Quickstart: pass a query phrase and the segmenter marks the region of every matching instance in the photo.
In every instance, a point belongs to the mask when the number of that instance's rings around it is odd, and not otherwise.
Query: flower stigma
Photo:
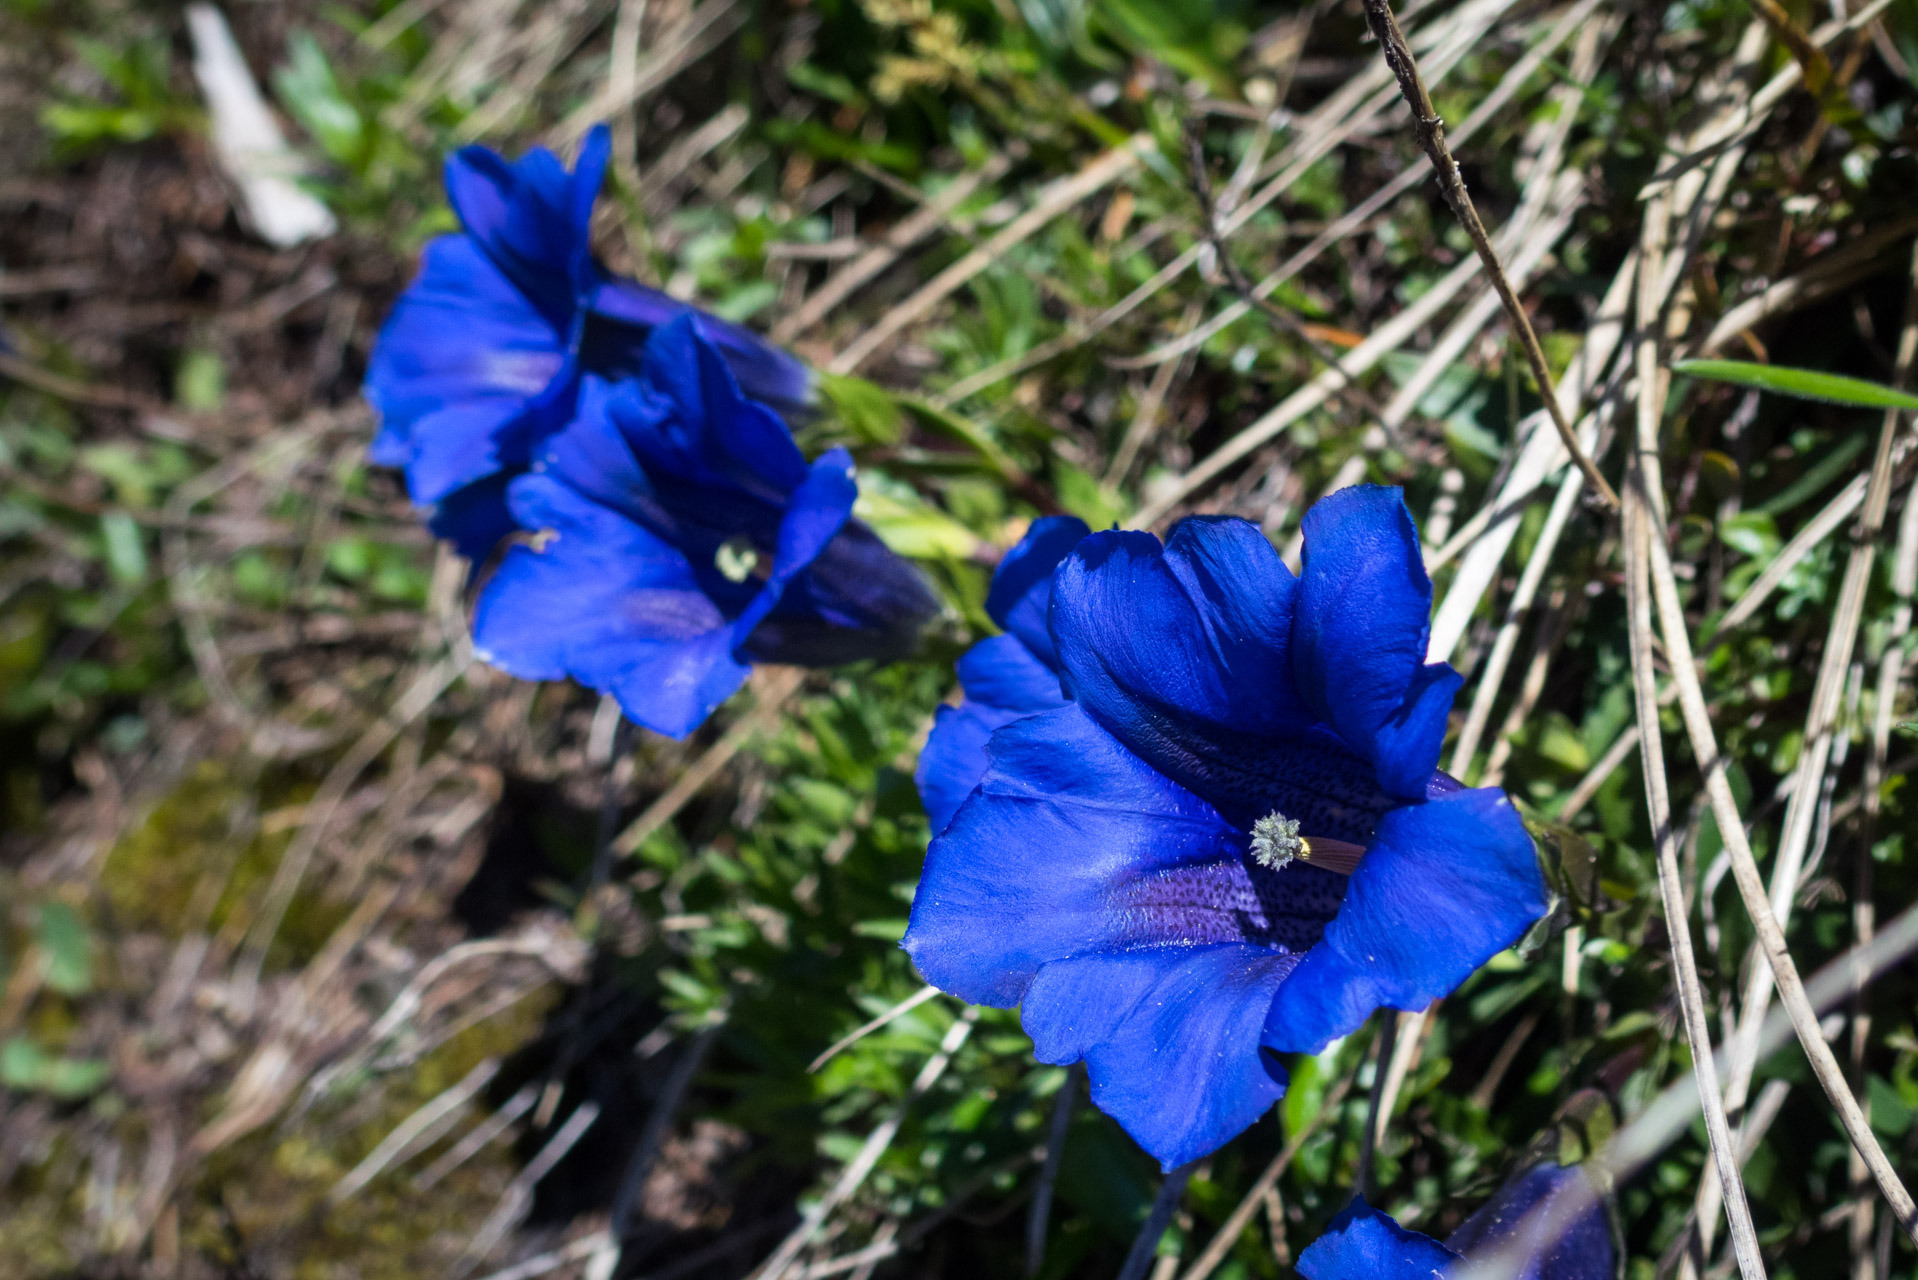
[[[758,564],[759,554],[746,537],[735,537],[720,545],[715,553],[715,564],[721,574],[734,583],[744,582],[751,575]]]
[[[1253,859],[1260,865],[1276,871],[1305,854],[1306,843],[1299,835],[1300,824],[1297,820],[1287,818],[1276,810],[1254,822],[1251,833]]]
[[[1300,822],[1275,811],[1255,821],[1251,831],[1251,851],[1255,862],[1268,869],[1279,870],[1297,860],[1341,875],[1352,876],[1365,852],[1364,847],[1344,841],[1319,837],[1308,838],[1300,835]]]

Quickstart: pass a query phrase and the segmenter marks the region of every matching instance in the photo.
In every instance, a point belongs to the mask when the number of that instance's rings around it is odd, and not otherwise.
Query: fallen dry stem
[[[1694,754],[1704,774],[1712,810],[1731,861],[1732,875],[1767,958],[1787,1015],[1819,1081],[1835,1107],[1851,1141],[1864,1158],[1894,1214],[1914,1243],[1918,1243],[1918,1207],[1886,1156],[1823,1035],[1758,870],[1719,750],[1698,676],[1687,627],[1668,553],[1661,538],[1649,538],[1653,587],[1668,655]]]
[[[1713,1057],[1704,995],[1693,950],[1660,733],[1649,584],[1650,532],[1647,505],[1642,495],[1642,472],[1634,465],[1628,479],[1628,505],[1624,513],[1630,646],[1635,704],[1642,745],[1643,770],[1649,817],[1657,847],[1660,892],[1666,919],[1682,1021],[1691,1055],[1696,1083],[1703,1106],[1711,1154],[1722,1186],[1730,1189],[1723,1202],[1741,1275],[1751,1280],[1766,1274],[1743,1183]]]

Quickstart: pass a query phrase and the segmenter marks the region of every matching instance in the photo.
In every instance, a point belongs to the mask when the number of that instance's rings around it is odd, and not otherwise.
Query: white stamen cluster
[[[1299,835],[1300,823],[1275,811],[1254,822],[1251,833],[1252,858],[1260,865],[1276,871],[1300,857],[1305,843]]]

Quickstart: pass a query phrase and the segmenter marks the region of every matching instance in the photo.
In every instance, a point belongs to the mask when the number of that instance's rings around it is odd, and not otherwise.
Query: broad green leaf
[[[72,908],[62,902],[47,902],[40,906],[37,924],[37,942],[43,956],[43,974],[46,985],[54,991],[70,996],[83,994],[91,988],[93,943],[86,925]]]
[[[1671,366],[1674,371],[1692,377],[1729,383],[1804,399],[1864,407],[1918,410],[1918,397],[1880,384],[1844,376],[1808,370],[1738,361],[1714,360],[1677,361]]]

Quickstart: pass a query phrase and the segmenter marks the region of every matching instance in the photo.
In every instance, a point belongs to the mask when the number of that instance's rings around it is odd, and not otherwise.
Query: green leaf
[[[1918,397],[1877,383],[1828,373],[1740,361],[1712,360],[1675,361],[1672,371],[1698,378],[1729,383],[1804,399],[1864,407],[1918,410]]]
[[[90,933],[85,924],[71,907],[61,902],[47,902],[40,906],[37,923],[37,942],[43,956],[42,969],[45,984],[54,991],[71,996],[81,995],[91,989],[93,945]]]
[[[819,373],[814,376],[821,395],[830,404],[846,427],[864,442],[887,445],[897,444],[902,437],[904,428],[903,414],[890,392],[869,381],[849,375]]]
[[[106,1062],[96,1059],[63,1059],[49,1053],[37,1043],[23,1037],[15,1037],[0,1045],[0,1085],[19,1090],[42,1092],[64,1099],[77,1099],[97,1091],[110,1077],[112,1071]]]
[[[114,511],[101,514],[100,521],[108,570],[114,581],[123,586],[136,586],[146,578],[148,562],[139,527],[127,512]]]
[[[354,167],[365,137],[364,123],[357,108],[346,98],[322,49],[309,33],[296,30],[289,39],[289,63],[274,74],[274,86],[281,101],[332,159],[343,166]]]

